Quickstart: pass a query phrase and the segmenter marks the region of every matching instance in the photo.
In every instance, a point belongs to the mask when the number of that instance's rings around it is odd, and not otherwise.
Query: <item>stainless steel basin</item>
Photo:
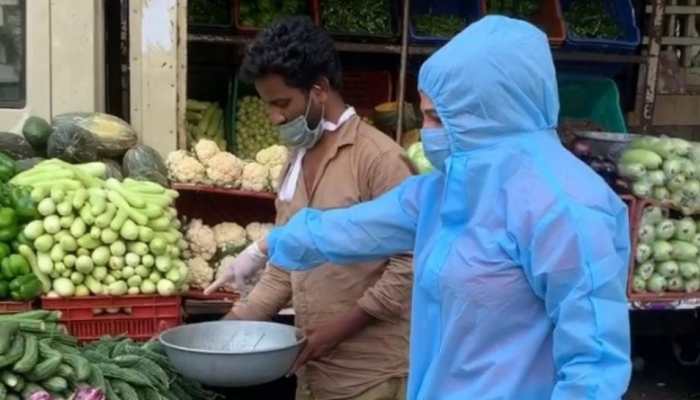
[[[173,365],[181,374],[209,386],[220,387],[236,387],[256,385],[273,381],[285,375],[291,367],[304,341],[299,330],[291,326],[276,323],[251,321],[216,321],[179,326],[168,330],[160,334],[160,341]]]

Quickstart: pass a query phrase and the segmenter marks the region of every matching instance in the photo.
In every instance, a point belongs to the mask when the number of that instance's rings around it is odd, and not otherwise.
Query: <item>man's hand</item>
[[[288,374],[289,377],[294,374],[303,366],[310,361],[316,360],[328,354],[341,342],[354,335],[368,325],[374,318],[356,306],[347,314],[329,323],[305,330],[306,344],[299,354]]]
[[[233,282],[237,288],[244,284],[245,280],[260,269],[265,267],[267,260],[267,256],[259,248],[257,243],[253,243],[240,253],[218,278],[208,287],[205,289],[204,294],[209,294],[214,292],[229,282]]]

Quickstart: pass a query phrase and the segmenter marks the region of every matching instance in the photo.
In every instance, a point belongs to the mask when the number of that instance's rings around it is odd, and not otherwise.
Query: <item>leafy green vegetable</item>
[[[616,39],[622,37],[622,31],[618,24],[607,11],[603,0],[574,0],[565,12],[565,18],[569,31],[572,35],[585,38]]]
[[[320,4],[322,25],[329,31],[339,33],[365,34],[372,35],[385,35],[392,34],[391,11],[391,5],[390,0],[322,0]]]
[[[432,9],[426,14],[413,16],[413,22],[415,26],[416,35],[449,38],[460,32],[467,24],[466,19],[453,15],[442,15],[432,14]]]
[[[241,0],[240,5],[239,16],[241,25],[251,27],[263,28],[268,26],[277,19],[281,17],[293,15],[307,14],[308,12],[305,1],[301,0]]]

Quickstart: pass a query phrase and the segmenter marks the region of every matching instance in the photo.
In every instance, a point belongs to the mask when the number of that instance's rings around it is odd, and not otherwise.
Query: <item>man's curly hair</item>
[[[278,21],[260,33],[249,47],[240,70],[241,77],[244,81],[251,82],[268,74],[273,73],[281,75],[289,86],[308,91],[320,78],[326,77],[334,89],[341,89],[341,68],[339,58],[332,39],[326,31],[314,25],[308,17],[289,17]]]

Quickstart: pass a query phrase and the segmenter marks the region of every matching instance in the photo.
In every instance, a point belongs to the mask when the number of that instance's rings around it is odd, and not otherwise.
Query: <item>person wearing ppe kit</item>
[[[251,44],[241,69],[242,76],[254,82],[258,93],[267,104],[271,119],[279,126],[280,138],[293,152],[276,202],[277,224],[283,224],[305,206],[324,209],[344,207],[373,199],[393,188],[412,174],[412,166],[397,143],[361,120],[351,107],[347,107],[338,91],[341,81],[340,65],[333,42],[329,35],[305,18],[289,18],[281,21],[268,28]],[[299,376],[297,400],[315,399],[397,400],[405,398],[406,377],[408,373],[408,349],[412,262],[409,256],[393,255],[365,262],[354,263],[352,268],[338,266],[328,262],[311,271],[288,272],[271,266],[266,268],[260,280],[246,299],[234,307],[228,317],[247,320],[268,320],[293,300],[296,326],[306,331],[307,343],[292,369]],[[231,279],[240,282],[257,269],[265,266],[267,259],[254,244],[238,257],[249,262],[232,266],[224,276],[213,284],[209,292]]]
[[[520,400],[621,399],[630,379],[628,310],[625,292],[630,243],[627,209],[601,178],[562,147],[555,132],[559,108],[555,72],[546,36],[530,23],[492,15],[468,27],[430,57],[420,69],[419,80],[425,122],[421,137],[427,156],[439,172],[412,178],[378,199],[348,208],[325,211],[304,208],[284,226],[273,229],[259,245],[275,266],[301,272],[323,263],[350,264],[413,250],[415,261],[408,398],[450,400]]]

